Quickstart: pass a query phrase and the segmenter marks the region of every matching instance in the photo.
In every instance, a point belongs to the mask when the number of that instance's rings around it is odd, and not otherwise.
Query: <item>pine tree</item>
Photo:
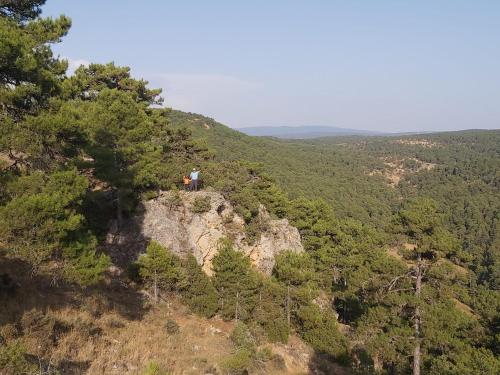
[[[291,327],[292,321],[297,322],[296,314],[301,305],[310,303],[317,295],[317,285],[314,281],[314,270],[311,257],[307,253],[301,254],[290,252],[284,252],[276,256],[276,262],[273,271],[273,276],[284,286],[284,311],[288,327]]]
[[[41,5],[46,1],[24,0],[20,1],[1,1],[0,9],[0,152],[8,161],[7,166],[0,171],[1,184],[0,193],[0,248],[31,263],[35,271],[44,261],[54,258],[64,265],[63,273],[72,280],[85,284],[97,282],[109,263],[109,257],[96,254],[94,241],[86,241],[88,235],[82,205],[89,185],[87,178],[78,173],[73,162],[85,143],[83,131],[75,124],[76,110],[70,105],[64,106],[59,98],[68,62],[54,58],[50,45],[58,42],[69,30],[71,23],[65,15],[55,19],[39,17]]]
[[[123,215],[133,210],[138,200],[138,193],[148,190],[156,189],[160,186],[161,176],[165,175],[166,167],[163,166],[167,144],[166,122],[161,110],[153,110],[149,106],[161,103],[160,90],[148,90],[146,81],[134,79],[130,74],[130,68],[117,66],[110,64],[92,64],[78,68],[73,76],[64,81],[61,96],[66,100],[83,109],[79,122],[86,133],[88,140],[85,150],[95,161],[93,165],[96,177],[106,182],[113,188],[117,222],[119,228],[123,221]]]
[[[146,249],[146,253],[140,256],[138,260],[139,274],[152,289],[155,303],[158,303],[160,290],[173,290],[181,279],[181,273],[179,265],[179,260],[164,247],[157,242],[151,241]]]
[[[251,266],[250,259],[240,252],[234,250],[230,242],[224,239],[220,244],[218,253],[214,258],[212,264],[214,273],[213,282],[219,296],[219,305],[221,314],[224,319],[232,319],[245,321],[251,317],[256,305],[257,291],[258,286],[256,273]]]
[[[464,351],[472,353],[468,358],[471,366],[476,366],[473,362],[477,356],[493,357],[493,353],[484,347],[485,343],[484,332],[481,328],[479,322],[458,309],[455,302],[453,268],[450,260],[460,251],[458,242],[443,227],[443,219],[438,210],[436,202],[428,198],[419,198],[406,202],[398,214],[397,221],[410,244],[404,253],[407,270],[389,279],[387,274],[380,280],[387,280],[383,283],[379,282],[366,288],[366,299],[370,304],[366,312],[358,321],[357,336],[365,345],[372,358],[376,370],[386,369],[393,373],[402,373],[410,371],[414,374],[419,374],[423,368],[426,373],[435,368],[454,368],[455,357]],[[489,370],[483,373],[495,373]]]
[[[273,279],[263,276],[259,281],[257,301],[253,317],[256,323],[260,326],[270,342],[278,342],[287,343],[290,332],[290,325],[287,320],[286,309],[287,304],[291,303],[287,299],[287,288]]]
[[[216,314],[218,308],[217,293],[213,285],[211,280],[204,272],[193,255],[189,254],[184,264],[184,275],[180,289],[182,297],[185,302],[193,312],[209,318]]]
[[[409,202],[399,213],[405,233],[416,247],[408,254],[413,263],[413,267],[411,276],[414,280],[414,296],[413,317],[414,339],[413,362],[413,375],[420,375],[421,361],[422,321],[422,290],[424,279],[424,274],[431,265],[436,263],[439,258],[453,251],[453,246],[457,245],[446,231],[441,226],[441,219],[437,211],[436,203],[432,199],[423,198]]]
[[[5,206],[0,206],[0,236],[13,254],[29,261],[34,267],[38,267],[43,261],[48,259],[62,244],[64,240],[70,233],[78,230],[82,225],[83,217],[76,209],[88,186],[85,178],[79,175],[74,171],[58,172],[53,174],[48,177],[41,173],[35,173],[31,175],[18,178],[7,186],[7,194],[10,199]]]
[[[58,42],[68,31],[72,23],[67,17],[63,16],[56,19],[48,18],[39,18],[40,8],[44,1],[1,1],[0,6],[0,49],[1,53],[0,66],[0,113],[3,122],[5,116],[18,121],[28,114],[33,114],[46,107],[50,98],[58,94],[67,66],[67,62],[54,58],[49,44]]]
[[[345,339],[338,329],[336,318],[331,310],[327,309],[323,311],[314,301],[319,294],[319,289],[314,277],[314,264],[308,253],[300,254],[289,252],[283,252],[276,257],[276,263],[272,275],[284,286],[284,304],[286,319],[289,326],[293,325],[304,340],[310,343],[315,350],[335,356],[343,359],[346,354],[346,343]]]

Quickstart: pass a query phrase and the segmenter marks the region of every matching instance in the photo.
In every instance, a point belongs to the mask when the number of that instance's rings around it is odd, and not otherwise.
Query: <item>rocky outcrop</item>
[[[253,244],[249,244],[246,239],[243,219],[235,213],[233,206],[220,193],[207,191],[199,192],[163,192],[156,198],[145,202],[135,217],[128,220],[119,231],[112,229],[108,235],[107,243],[116,250],[111,254],[116,258],[125,257],[131,259],[143,251],[146,244],[149,240],[155,240],[163,245],[179,256],[183,257],[190,253],[194,255],[205,271],[210,275],[212,258],[217,254],[218,244],[221,238],[226,237],[232,240],[236,248],[249,256],[255,266],[262,271],[269,274],[274,266],[275,255],[286,250],[298,252],[304,251],[298,230],[289,224],[286,219],[272,219],[263,205],[259,208],[259,219],[264,225],[265,229]],[[120,259],[114,259],[120,265]]]

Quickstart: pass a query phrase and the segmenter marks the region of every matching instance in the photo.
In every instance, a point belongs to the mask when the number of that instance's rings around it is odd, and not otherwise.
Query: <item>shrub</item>
[[[174,191],[164,199],[163,204],[171,210],[178,207],[182,205],[182,200],[178,191]]]
[[[280,354],[274,353],[269,360],[272,365],[273,368],[280,371],[284,372],[286,369],[286,363],[284,359]]]
[[[257,361],[262,362],[266,362],[270,360],[273,356],[273,354],[270,348],[269,347],[265,347],[259,350],[258,350],[255,357]]]
[[[173,373],[162,365],[155,361],[152,361],[147,364],[146,368],[142,371],[142,375],[169,375]]]
[[[68,261],[65,267],[65,275],[68,280],[73,281],[84,287],[98,283],[103,277],[104,272],[111,264],[109,256],[102,254],[96,254],[95,250],[82,252],[80,255]]]
[[[19,336],[20,332],[19,333],[20,328],[18,324],[10,323],[4,325],[0,327],[0,336],[2,336],[6,341],[10,339],[13,339]]]
[[[10,343],[4,346],[0,346],[0,367],[1,373],[6,375],[27,374],[34,373],[37,369],[35,365],[30,363],[26,358],[26,350],[24,346],[20,340],[15,340]]]
[[[168,319],[165,326],[166,330],[169,335],[173,335],[178,333],[180,332],[180,328],[177,322],[171,319]]]
[[[106,319],[105,323],[107,327],[114,329],[124,328],[125,326],[124,322],[119,318],[114,316],[110,316]]]
[[[310,344],[317,352],[329,354],[341,360],[345,360],[347,349],[346,340],[339,330],[336,320],[332,313],[322,312],[317,305],[312,304],[300,307],[298,313],[302,334],[302,338]]]
[[[230,339],[238,349],[246,349],[252,352],[255,351],[255,339],[251,333],[247,325],[241,322],[237,322],[231,334]]]
[[[206,197],[196,197],[193,204],[192,211],[199,214],[207,212],[211,209],[211,201],[209,196],[204,196]]]
[[[138,262],[133,262],[129,264],[128,263],[126,270],[126,275],[130,281],[132,281],[138,283],[142,281],[142,279],[140,273],[140,266]]]
[[[259,282],[258,304],[253,315],[253,320],[257,323],[257,327],[251,331],[258,332],[262,337],[266,337],[268,341],[287,343],[290,331],[286,316],[287,289],[282,285],[276,281],[270,278],[262,277]]]
[[[232,355],[228,357],[222,361],[221,366],[225,374],[236,375],[242,374],[249,369],[252,363],[252,352],[246,349],[239,349]]]
[[[159,194],[157,190],[150,190],[143,192],[141,195],[141,199],[144,201],[150,200],[158,197]]]
[[[264,329],[267,335],[267,339],[271,342],[276,342],[287,343],[290,332],[288,325],[286,320],[282,318],[278,318],[268,322],[264,325]]]

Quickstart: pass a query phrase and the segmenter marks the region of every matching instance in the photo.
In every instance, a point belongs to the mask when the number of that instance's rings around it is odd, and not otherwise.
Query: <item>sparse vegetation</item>
[[[192,212],[197,213],[199,214],[204,213],[209,211],[211,207],[210,197],[209,196],[206,196],[202,197],[196,197],[193,204],[192,211]]]
[[[174,335],[180,332],[180,328],[176,321],[171,319],[168,319],[165,325],[165,328],[168,335]]]
[[[0,345],[0,368],[3,374],[7,375],[28,374],[35,374],[37,367],[26,359],[27,352],[25,347],[20,340],[15,340],[5,345]]]
[[[238,375],[243,374],[248,371],[252,363],[252,354],[249,350],[245,349],[238,349],[235,353],[229,356],[220,364],[223,369],[225,374],[232,375]]]
[[[237,322],[231,334],[230,338],[233,343],[237,349],[246,349],[251,352],[254,352],[256,349],[256,341],[246,324],[241,322]]]
[[[147,365],[144,370],[143,369],[142,375],[170,375],[173,373],[172,372],[168,370],[163,366],[157,362],[156,361],[152,361],[147,364]]]
[[[164,203],[169,209],[173,209],[179,207],[182,203],[182,201],[179,192],[176,190],[173,191],[173,192],[164,199]]]

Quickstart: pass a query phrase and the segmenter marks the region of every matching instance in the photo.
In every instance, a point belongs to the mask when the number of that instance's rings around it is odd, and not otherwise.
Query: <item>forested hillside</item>
[[[195,373],[287,373],[283,358],[269,348],[301,339],[315,351],[309,371],[372,374],[458,374],[495,374],[499,373],[500,303],[500,131],[475,131],[399,137],[355,137],[289,141],[249,137],[203,116],[162,108],[160,92],[113,63],[84,65],[68,76],[67,62],[54,56],[50,47],[70,32],[71,20],[64,16],[53,20],[39,17],[43,0],[0,2],[0,305],[0,374],[45,374],[118,373],[167,374],[191,367]],[[263,204],[272,218],[285,218],[299,230],[305,253],[284,252],[278,255],[270,277],[257,271],[229,238],[220,241],[209,278],[192,255],[182,259],[152,240],[143,254],[120,265],[112,263],[107,240],[111,227],[119,228],[142,208],[142,203],[169,189],[170,204],[175,207],[181,177],[195,166],[201,169],[204,189],[220,192],[242,219],[247,243],[254,243],[267,228],[258,212]],[[191,354],[178,363],[166,357],[176,355],[179,328],[172,315],[192,331],[209,321],[233,329],[229,340],[223,339],[225,351],[204,359]],[[157,320],[161,321],[170,338],[168,351],[158,354]],[[195,203],[194,214],[206,211],[207,201]],[[134,340],[142,345],[133,352]],[[113,362],[117,352],[122,364]],[[195,334],[182,332],[184,338]]]
[[[499,227],[500,200],[499,195],[500,145],[500,131],[470,131],[397,137],[340,137],[287,141],[268,138],[247,137],[202,116],[172,111],[168,116],[172,125],[189,128],[196,138],[204,140],[208,146],[216,150],[216,158],[223,160],[232,158],[248,160],[259,163],[261,169],[275,180],[280,188],[291,198],[321,199],[330,207],[334,216],[341,221],[358,222],[368,228],[376,229],[383,242],[390,250],[402,245],[409,247],[408,239],[401,238],[401,228],[394,216],[408,202],[430,198],[444,227],[452,235],[456,248],[447,258],[462,269],[463,287],[454,284],[455,298],[470,306],[491,311],[486,313],[490,334],[499,331],[491,312],[498,308],[498,275],[500,270]],[[343,309],[338,301],[337,313]]]

